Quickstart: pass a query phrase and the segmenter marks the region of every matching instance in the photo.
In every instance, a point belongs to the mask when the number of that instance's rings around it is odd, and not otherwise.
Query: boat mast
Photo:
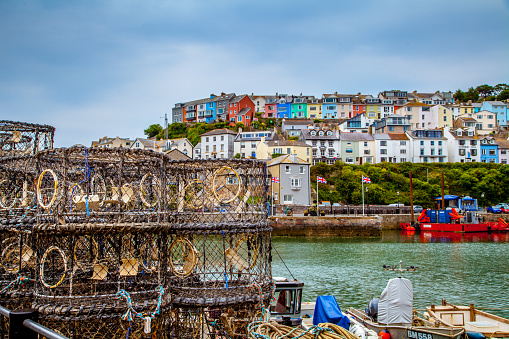
[[[409,172],[410,190],[410,198],[411,216],[411,224],[415,223],[414,222],[414,217],[413,200],[413,192],[412,175],[412,171]]]

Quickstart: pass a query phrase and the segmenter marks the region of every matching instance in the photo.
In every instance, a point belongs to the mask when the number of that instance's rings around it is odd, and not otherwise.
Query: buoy
[[[379,339],[390,339],[391,337],[387,330],[386,329],[382,330],[379,334]]]

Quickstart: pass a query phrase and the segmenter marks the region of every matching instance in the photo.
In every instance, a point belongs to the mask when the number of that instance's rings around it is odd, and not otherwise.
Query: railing
[[[40,334],[43,338],[52,339],[68,339],[68,338],[42,325],[37,322],[38,316],[38,311],[31,309],[18,310],[12,311],[0,306],[0,314],[8,318],[9,327],[8,338],[11,339],[38,339]],[[4,337],[4,333],[0,333],[0,338]]]

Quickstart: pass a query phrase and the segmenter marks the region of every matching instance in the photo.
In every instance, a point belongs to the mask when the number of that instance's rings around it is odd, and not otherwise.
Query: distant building
[[[441,162],[439,163],[448,162],[448,156],[447,139],[444,137],[443,130],[437,129],[431,130],[421,130],[407,131],[406,134],[410,141],[410,161],[416,163]]]
[[[290,137],[295,137],[293,136],[299,137],[300,135],[300,131],[314,126],[314,124],[312,120],[302,119],[283,119],[281,128],[282,132],[287,132],[287,136]]]
[[[328,164],[332,164],[340,158],[339,152],[340,152],[340,130],[316,129],[305,129],[300,131],[299,141],[303,142],[312,148],[313,166],[318,162],[323,162]]]
[[[133,140],[126,138],[122,138],[118,137],[112,138],[105,136],[97,141],[93,141],[91,147],[106,148],[130,148],[133,142]]]
[[[215,129],[217,130],[210,131],[200,135],[201,140],[200,151],[201,159],[229,159],[233,158],[234,154],[234,140],[237,134],[237,133],[228,129]]]
[[[312,156],[311,147],[306,144],[306,143],[293,140],[275,140],[269,141],[262,137],[262,139],[258,145],[256,153],[258,159],[269,159],[275,154],[282,154],[286,155],[293,154],[297,154],[297,157],[309,163],[312,161]]]
[[[446,127],[444,130],[444,136],[447,140],[448,148],[448,162],[457,162],[461,163],[468,162],[479,162],[481,153],[480,148],[480,141],[475,132],[475,127],[457,128],[450,128]]]
[[[498,158],[498,144],[496,139],[490,136],[485,136],[480,138],[481,148],[481,156],[480,158],[482,163],[499,163]]]
[[[175,139],[172,139],[166,140],[166,146],[165,151],[169,152],[173,150],[177,149],[184,154],[191,157],[193,156],[193,146],[190,141],[186,138],[179,138]]]
[[[157,140],[153,139],[151,139],[137,138],[131,145],[130,149],[136,149],[151,150],[157,152],[163,152],[164,146],[164,144],[160,145]]]
[[[167,152],[168,157],[172,160],[188,160],[192,158],[183,153],[179,150],[178,149],[174,149],[172,150]]]
[[[370,125],[374,123],[372,119],[367,118],[365,113],[361,113],[355,115],[351,118],[340,124],[339,128],[341,132],[351,132],[368,133]]]
[[[340,160],[347,163],[352,164],[360,165],[366,163],[374,163],[374,158],[375,146],[374,139],[372,135],[367,133],[340,133]]]
[[[410,144],[409,139],[405,133],[385,133],[383,134],[377,134],[373,135],[375,142],[375,147],[376,151],[375,160],[376,163],[385,162],[390,162],[394,163],[399,162],[406,162],[410,161]]]
[[[385,117],[380,120],[373,122],[373,126],[374,134],[391,133],[405,133],[406,131],[411,129],[411,125],[408,117],[396,114],[392,114]]]
[[[302,159],[298,158],[296,154],[290,154],[281,156],[271,160],[266,164],[271,177],[277,177],[280,181],[277,183],[271,181],[270,193],[274,192],[273,198],[275,204],[311,206],[310,165],[310,164]]]
[[[278,140],[278,134],[274,131],[253,131],[251,132],[239,132],[234,140],[234,155],[240,154],[240,158],[257,158],[257,148],[263,137],[265,141],[269,141]]]

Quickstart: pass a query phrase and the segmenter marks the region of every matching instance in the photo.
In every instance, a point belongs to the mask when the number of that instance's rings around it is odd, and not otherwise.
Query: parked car
[[[413,207],[414,213],[421,213],[423,209],[423,207],[418,205],[414,205]]]
[[[494,206],[495,207],[500,208],[509,209],[509,204],[505,203],[500,203]]]
[[[389,204],[388,207],[402,207],[405,205],[400,203],[401,204],[394,203],[396,204]]]
[[[502,213],[502,210],[501,209],[496,207],[497,206],[488,206],[486,209],[487,212],[490,213]]]
[[[333,207],[341,207],[341,204],[337,203],[333,203],[332,206]]]
[[[500,208],[502,213],[506,214],[509,213],[509,209],[507,209],[502,207]]]

